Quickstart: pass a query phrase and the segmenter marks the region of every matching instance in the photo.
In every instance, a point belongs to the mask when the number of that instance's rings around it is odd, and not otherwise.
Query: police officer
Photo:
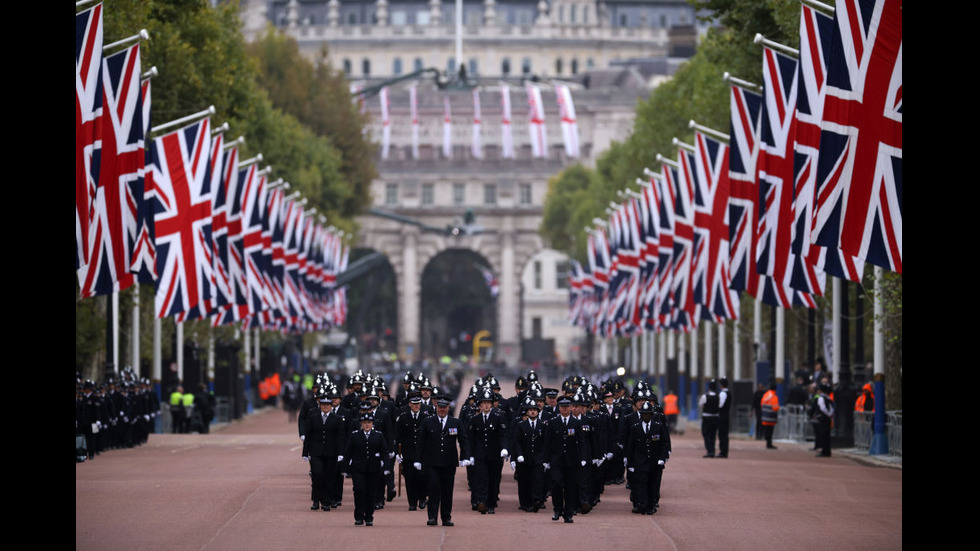
[[[424,420],[428,415],[421,411],[422,398],[418,392],[414,392],[408,399],[408,411],[401,413],[396,422],[396,444],[398,452],[398,463],[403,465],[407,461],[409,467],[414,463],[420,462],[419,434]],[[402,471],[405,478],[407,498],[410,512],[420,507],[425,509],[425,480],[422,472],[414,468],[407,468]]]
[[[420,452],[419,459],[413,463],[413,468],[422,472],[427,482],[428,510],[427,526],[437,526],[437,517],[441,517],[443,526],[453,526],[452,517],[452,505],[456,466],[465,467],[470,464],[468,459],[459,460],[470,456],[467,435],[460,420],[449,414],[450,401],[448,397],[441,396],[436,399],[436,414],[424,419],[419,434],[418,448]]]
[[[720,405],[720,398],[718,394],[718,387],[717,382],[713,379],[709,382],[707,392],[700,397],[699,401],[699,405],[702,409],[702,433],[706,450],[705,458],[711,458],[715,457],[715,440],[718,429]]]
[[[536,512],[543,507],[545,498],[544,491],[545,474],[543,465],[546,461],[544,445],[545,423],[539,420],[540,405],[529,395],[525,400],[523,407],[528,419],[520,421],[515,428],[512,440],[512,454],[516,459],[516,475],[518,486],[519,508],[524,511],[531,512]]]
[[[728,380],[726,376],[719,379],[719,403],[718,434],[719,452],[717,458],[728,458],[729,442],[730,418],[730,411],[732,403],[732,397],[728,388]]]
[[[547,461],[544,465],[545,469],[551,471],[552,502],[554,513],[552,519],[556,521],[563,517],[565,523],[572,523],[575,512],[579,506],[578,485],[582,470],[591,457],[588,439],[583,431],[579,430],[581,422],[570,415],[572,402],[568,397],[560,397],[558,401],[558,415],[548,422],[545,438],[545,446]]]
[[[310,510],[321,509],[328,512],[337,495],[341,494],[342,488],[337,488],[337,475],[340,471],[341,454],[345,451],[347,432],[344,419],[333,411],[333,404],[327,393],[321,392],[318,397],[318,410],[310,410],[305,421],[305,436],[304,445],[311,467],[313,505]]]
[[[374,415],[369,411],[362,414],[360,418],[361,429],[350,433],[342,457],[346,462],[345,472],[352,477],[355,506],[354,511],[355,525],[373,526],[375,506],[374,499],[382,485],[388,448],[385,437],[378,431],[373,430]]]
[[[485,388],[478,399],[479,411],[471,419],[468,426],[468,434],[471,450],[470,458],[473,463],[473,473],[472,500],[477,503],[477,509],[483,514],[494,514],[498,502],[503,460],[509,454],[507,449],[509,436],[503,413],[493,407],[495,397],[492,391]]]
[[[625,453],[627,468],[631,475],[631,500],[634,505],[632,513],[653,515],[659,506],[660,488],[663,468],[669,457],[669,448],[667,444],[670,436],[661,416],[656,415],[653,403],[648,401],[643,403],[639,410],[641,422],[631,427]]]

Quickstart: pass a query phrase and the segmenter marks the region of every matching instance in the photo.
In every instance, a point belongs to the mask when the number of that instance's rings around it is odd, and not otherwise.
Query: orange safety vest
[[[664,396],[664,415],[676,415],[680,413],[678,405],[678,397],[674,394],[669,394]]]
[[[772,390],[768,390],[762,398],[761,403],[763,409],[762,420],[762,424],[766,426],[775,426],[776,422],[767,420],[766,409],[769,408],[774,415],[779,409],[779,401],[776,392]]]

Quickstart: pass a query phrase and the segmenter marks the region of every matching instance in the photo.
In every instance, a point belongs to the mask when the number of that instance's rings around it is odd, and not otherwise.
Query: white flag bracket
[[[799,50],[765,38],[761,33],[757,33],[754,38],[754,43],[763,45],[782,52],[788,55],[798,58],[800,54]]]
[[[751,89],[761,93],[763,91],[764,87],[758,84],[735,77],[726,71],[723,75],[723,80],[732,84],[739,87]]]
[[[239,146],[245,143],[245,136],[239,136],[238,138],[225,144],[222,150],[228,150],[234,147]]]
[[[212,105],[205,110],[189,115],[161,125],[156,126],[151,129],[151,133],[157,133],[165,131],[173,127],[179,126],[211,116],[215,115],[216,111],[215,107]]]
[[[263,161],[263,155],[260,153],[254,157],[240,162],[238,166],[239,169],[244,168],[259,163]]]
[[[149,40],[150,38],[147,29],[142,29],[136,34],[131,36],[103,46],[103,52],[116,48],[130,45],[130,44],[144,40]]]
[[[656,159],[657,161],[679,169],[680,168],[679,164],[675,161],[666,157],[659,153],[658,152]]]
[[[694,146],[686,143],[675,137],[672,140],[672,145],[690,152],[694,153],[696,150]]]
[[[157,66],[153,66],[141,75],[141,80],[148,80],[154,77],[159,76],[159,72]]]
[[[696,130],[722,140],[726,142],[730,142],[730,135],[696,123],[694,120],[689,120],[689,128]]]

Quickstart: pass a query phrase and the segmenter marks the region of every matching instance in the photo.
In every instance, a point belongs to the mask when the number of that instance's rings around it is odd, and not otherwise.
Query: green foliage
[[[598,216],[606,218],[603,214],[604,209],[615,197],[615,189],[595,171],[577,164],[568,168],[550,180],[540,232],[553,248],[564,251],[580,260],[584,260],[587,241],[584,232],[584,228],[592,225],[592,218]]]

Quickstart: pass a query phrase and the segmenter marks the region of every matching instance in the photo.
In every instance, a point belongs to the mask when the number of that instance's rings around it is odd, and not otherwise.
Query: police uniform
[[[469,457],[469,449],[467,435],[460,420],[449,415],[441,419],[437,414],[424,419],[419,433],[420,465],[427,482],[428,510],[428,525],[435,525],[439,515],[444,525],[451,525],[453,494],[456,467],[460,462],[460,457]],[[448,400],[441,400],[437,403],[448,405]]]
[[[373,525],[374,513],[374,499],[383,483],[384,461],[388,453],[388,448],[386,439],[380,431],[374,430],[367,431],[360,429],[351,433],[347,440],[343,455],[346,465],[346,471],[352,478],[355,505],[354,509],[355,525]],[[361,416],[362,420],[369,419],[373,420],[373,416],[369,413]]]

